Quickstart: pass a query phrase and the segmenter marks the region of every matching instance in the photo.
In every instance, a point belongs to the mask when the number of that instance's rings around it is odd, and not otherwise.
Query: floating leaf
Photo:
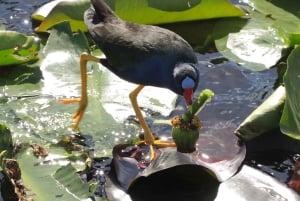
[[[129,0],[125,1],[121,0],[107,0],[107,2],[113,9],[122,19],[134,22],[146,24],[160,24],[207,19],[224,17],[241,16],[245,14],[238,8],[226,0],[204,0],[200,1],[195,0],[186,2],[182,1],[170,1],[166,0],[160,1],[158,6],[157,1],[143,0]],[[54,7],[52,2],[43,6],[43,7],[37,10],[32,16],[33,19],[38,20],[44,19],[36,31],[41,32],[45,31],[54,25],[62,21],[69,21],[73,31],[77,31],[79,29],[86,31],[85,25],[83,21],[83,14],[86,9],[90,7],[90,0],[75,0],[65,1],[61,0]],[[49,9],[42,8],[49,6],[53,8],[49,13]],[[176,12],[172,10],[181,10]],[[171,11],[169,12],[163,10],[165,10]],[[190,2],[190,5],[187,3]]]
[[[59,3],[65,0],[54,0],[49,2],[43,6],[39,7],[32,15],[32,20],[41,21],[43,21],[45,18],[45,16],[48,16],[52,9]]]
[[[289,41],[285,33],[275,27],[275,21],[256,11],[249,11],[251,14],[247,24],[244,19],[226,19],[218,23],[217,24],[214,31],[216,47],[223,54],[230,59],[252,70],[257,71],[268,69],[276,64],[278,61],[284,54],[283,50],[289,46]],[[224,33],[224,29],[228,31],[229,35],[220,35],[220,33]]]
[[[291,46],[295,44],[300,42],[300,21],[298,17],[299,13],[299,1],[295,0],[286,1],[278,1],[272,2],[274,1],[260,0],[244,0],[245,3],[247,3],[264,15],[265,19],[271,19],[273,22],[273,27],[279,30],[279,32],[285,33],[290,41],[289,41]],[[293,15],[296,14],[297,16]]]
[[[64,96],[74,95],[74,90],[77,91],[79,87],[80,82],[79,78],[80,73],[79,64],[79,57],[82,52],[88,52],[89,48],[88,43],[82,31],[77,31],[79,32],[73,34],[71,30],[68,22],[64,22],[57,25],[52,29],[42,55],[41,69],[43,73],[44,77],[44,83],[43,90],[49,94],[58,95],[66,95]],[[73,94],[65,94],[66,90]],[[72,89],[69,87],[75,87]],[[56,90],[59,88],[61,90]]]
[[[126,20],[146,24],[161,24],[178,22],[199,20],[217,18],[227,17],[240,16],[244,15],[244,12],[226,0],[203,0],[198,4],[194,7],[190,9],[186,7],[183,7],[183,11],[179,12],[168,12],[156,9],[149,7],[146,0],[136,0],[122,1],[118,0],[116,3],[115,11],[121,18]],[[163,0],[161,3],[165,1],[171,2],[167,0]],[[136,7],[132,7],[133,4]]]
[[[242,122],[236,130],[235,133],[244,140],[250,140],[273,129],[278,128],[286,96],[285,92],[285,88],[283,86],[279,86],[273,93],[271,96],[270,96],[258,107]]]
[[[38,21],[42,21],[42,22],[36,30],[36,31],[40,32],[44,32],[48,30],[50,28],[54,26],[54,25],[64,21],[69,21],[72,29],[74,32],[80,29],[80,30],[85,31],[87,30],[85,25],[83,21],[83,15],[84,11],[90,7],[90,1],[88,0],[74,0],[68,1],[64,0],[61,0],[52,2],[46,4],[37,10],[32,16],[33,19]]]
[[[84,184],[79,176],[79,174],[77,174],[77,170],[70,164],[67,165],[60,168],[55,172],[54,177],[63,187],[67,189],[68,192],[73,195],[79,198],[87,198],[93,194],[93,193],[95,193],[90,191],[90,187],[88,184]]]
[[[42,161],[36,158],[33,154],[31,148],[25,148],[17,154],[16,157],[22,171],[22,177],[25,187],[31,192],[27,193],[29,198],[30,197],[34,199],[39,201],[58,200],[72,201],[77,200],[81,200],[76,196],[83,195],[81,194],[76,194],[76,192],[72,192],[67,186],[63,186],[58,178],[56,178],[56,172],[62,165],[66,164],[67,160],[63,158],[62,159],[63,155],[56,155],[52,154],[45,160]],[[80,180],[80,183],[74,183],[71,185],[79,189],[81,188],[83,193],[83,185]],[[71,170],[66,176],[67,175],[72,174]],[[75,182],[77,180],[71,180]],[[75,177],[77,175],[72,175]]]
[[[286,186],[283,182],[279,182],[276,178],[267,174],[263,171],[246,165],[243,165],[238,173],[231,178],[224,182],[220,184],[220,188],[218,189],[218,193],[217,197],[214,201],[234,200],[253,201],[251,200],[260,201],[274,201],[276,200],[295,201],[299,200],[299,195],[294,191]]]
[[[279,1],[271,2],[264,0],[245,0],[243,1],[255,9],[255,11],[249,9],[250,17],[247,24],[244,25],[240,24],[232,23],[232,19],[222,21],[216,26],[215,35],[222,33],[222,29],[228,30],[235,29],[235,31],[225,35],[216,37],[216,45],[219,51],[223,53],[225,56],[251,70],[258,71],[268,69],[276,64],[286,53],[285,49],[292,47],[296,44],[300,43],[300,19],[291,13],[295,13],[296,8],[299,8],[299,2],[295,0],[284,3]],[[239,31],[236,27],[240,27]],[[290,10],[295,11],[290,13]]]
[[[284,10],[289,12],[290,13],[291,13],[299,18],[300,16],[299,9],[300,11],[300,5],[298,0],[291,0],[287,1],[277,0],[270,0],[265,3],[269,2],[278,7],[283,9]],[[254,0],[256,1],[251,0],[251,2],[255,3],[256,2],[262,2],[259,0]],[[266,5],[266,9],[267,8],[270,6]]]
[[[299,66],[300,60],[300,46],[297,46],[291,53],[288,58],[287,69],[286,73],[284,77],[284,82],[286,90],[286,101],[284,107],[283,113],[280,121],[280,125],[281,131],[285,134],[289,136],[300,140],[300,93],[299,89],[300,81],[300,70]]]
[[[27,36],[23,34],[13,31],[0,31],[0,40],[6,42],[1,42],[0,45],[0,66],[4,66],[18,64],[26,63],[32,61],[36,61],[38,58],[39,43],[36,37],[32,36]]]

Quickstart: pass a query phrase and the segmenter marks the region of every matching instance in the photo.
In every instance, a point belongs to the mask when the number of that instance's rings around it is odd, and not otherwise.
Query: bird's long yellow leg
[[[137,97],[139,93],[144,87],[143,85],[138,85],[129,95],[131,103],[138,119],[140,123],[140,124],[144,131],[144,142],[149,146],[150,150],[150,161],[152,161],[155,157],[155,152],[153,148],[153,145],[157,145],[161,147],[173,147],[177,146],[173,143],[163,142],[159,140],[155,140],[154,136],[153,136],[152,132],[143,116],[141,111],[137,102]]]
[[[79,103],[79,106],[76,113],[75,113],[73,117],[74,123],[72,129],[75,130],[77,129],[80,122],[84,114],[86,107],[88,103],[87,88],[87,63],[88,61],[99,62],[99,58],[93,56],[85,52],[80,55],[80,62],[81,82],[81,96],[80,98],[68,99],[61,99],[62,102],[66,104],[73,103]]]

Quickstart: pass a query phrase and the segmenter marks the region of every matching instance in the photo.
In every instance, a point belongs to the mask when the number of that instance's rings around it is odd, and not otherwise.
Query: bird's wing
[[[195,60],[192,49],[188,43],[176,34],[170,31],[154,26],[146,25],[142,25],[124,22],[120,20],[116,20],[115,22],[98,24],[91,26],[89,31],[96,43],[106,56],[112,67],[115,66],[119,69],[126,68],[130,68],[133,64],[137,64],[145,61],[146,60],[161,55],[157,58],[165,59],[164,55],[168,55],[173,61],[169,61],[176,64],[176,60],[183,62],[195,62]]]

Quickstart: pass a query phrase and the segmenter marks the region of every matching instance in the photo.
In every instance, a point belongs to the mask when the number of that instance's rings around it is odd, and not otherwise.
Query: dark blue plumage
[[[143,25],[127,22],[122,20],[105,4],[103,0],[92,0],[92,7],[85,12],[84,19],[90,34],[96,45],[102,50],[107,59],[101,59],[101,63],[117,75],[123,79],[137,84],[154,86],[167,88],[178,94],[183,95],[184,91],[182,84],[183,80],[188,76],[194,82],[193,91],[197,86],[199,77],[197,69],[195,67],[197,60],[192,48],[187,42],[178,35],[168,30],[155,26]]]

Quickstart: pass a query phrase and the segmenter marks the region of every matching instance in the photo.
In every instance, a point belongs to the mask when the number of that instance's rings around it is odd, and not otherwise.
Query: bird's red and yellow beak
[[[193,94],[193,88],[185,88],[183,94],[185,100],[187,105],[188,105],[188,106],[192,104]]]

